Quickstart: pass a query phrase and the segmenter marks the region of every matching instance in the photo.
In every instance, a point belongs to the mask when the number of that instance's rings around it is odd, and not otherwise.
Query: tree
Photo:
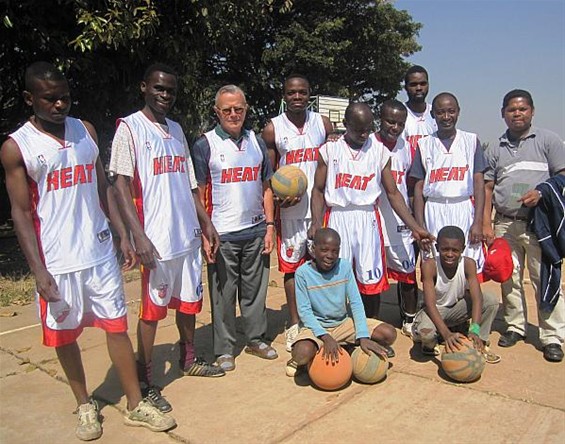
[[[292,72],[302,72],[310,78],[314,92],[365,100],[376,110],[384,100],[396,96],[407,64],[404,57],[420,49],[415,39],[421,25],[413,22],[406,12],[396,10],[389,1],[348,0],[128,0],[6,0],[0,26],[1,90],[0,143],[29,113],[21,101],[23,71],[27,65],[36,60],[52,60],[67,73],[73,92],[73,115],[92,121],[98,130],[102,154],[112,136],[116,118],[140,108],[139,82],[145,67],[153,61],[165,62],[178,69],[181,87],[174,115],[182,123],[190,138],[209,128],[214,121],[211,107],[216,90],[223,84],[234,83],[245,89],[251,109],[249,124],[257,129],[262,128],[269,116],[277,114],[283,78]]]

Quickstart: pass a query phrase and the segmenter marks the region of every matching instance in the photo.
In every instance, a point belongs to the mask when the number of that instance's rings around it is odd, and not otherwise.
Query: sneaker
[[[142,395],[144,399],[145,399],[161,412],[166,413],[172,411],[172,407],[170,403],[163,397],[159,388],[155,386],[150,386],[142,390]]]
[[[299,367],[297,363],[293,359],[289,359],[291,360],[287,361],[285,370],[288,377],[295,377],[299,371],[300,369],[301,371],[302,366]]]
[[[174,418],[169,415],[163,413],[157,408],[146,398],[139,403],[137,407],[127,413],[124,417],[124,423],[129,426],[138,427],[145,427],[155,432],[161,432],[166,431],[176,426],[176,422]]]
[[[299,332],[299,328],[298,324],[294,324],[285,331],[286,350],[290,353],[292,350],[292,346]]]
[[[185,368],[181,368],[181,373],[185,376],[217,377],[225,376],[225,370],[218,365],[212,364],[207,362],[201,358],[197,358],[192,364]]]
[[[488,346],[484,347],[483,355],[487,364],[495,364],[501,361],[501,357],[490,350]]]
[[[423,355],[430,356],[439,356],[441,353],[439,346],[437,343],[434,347],[430,347],[426,346],[422,343],[421,350]]]
[[[83,441],[88,441],[100,438],[102,434],[102,429],[99,417],[99,411],[98,406],[95,400],[91,399],[89,402],[78,406],[76,412],[78,416],[78,423],[76,429],[76,434],[77,438]]]
[[[413,339],[413,335],[412,330],[413,322],[410,322],[404,321],[401,329],[401,333],[411,339]]]

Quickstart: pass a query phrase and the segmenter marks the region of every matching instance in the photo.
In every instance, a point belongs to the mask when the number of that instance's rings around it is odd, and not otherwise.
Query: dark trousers
[[[260,236],[253,239],[242,241],[222,241],[216,258],[216,264],[208,264],[208,279],[212,311],[212,316],[214,336],[214,352],[216,356],[227,354],[234,355],[236,342],[236,295],[239,300],[240,311],[244,324],[244,330],[248,344],[256,343],[264,340],[267,329],[266,298],[270,266],[270,256],[261,254],[264,248],[264,238]]]

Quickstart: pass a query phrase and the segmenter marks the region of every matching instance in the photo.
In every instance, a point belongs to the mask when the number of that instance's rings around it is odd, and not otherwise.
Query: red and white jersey
[[[189,177],[193,168],[192,161],[185,148],[183,131],[180,125],[166,118],[168,133],[147,118],[140,110],[139,111],[118,121],[129,128],[134,144],[136,162],[133,183],[134,199],[140,221],[147,236],[160,254],[162,260],[168,260],[178,257],[199,246],[201,233],[194,202]]]
[[[404,198],[406,205],[410,207],[408,195],[407,182],[408,172],[411,166],[411,162],[412,158],[409,145],[402,137],[398,138],[396,144],[391,151],[381,142],[378,133],[371,136],[376,139],[375,143],[382,146],[383,149],[389,152],[391,160],[391,172],[397,187]],[[382,193],[378,203],[384,240],[386,246],[393,245],[399,245],[406,242],[411,242],[411,232],[392,208],[386,193]]]
[[[361,149],[355,150],[349,146],[343,135],[336,142],[328,142],[320,147],[320,154],[327,166],[326,186],[324,195],[327,207],[346,207],[350,205],[363,206],[374,205],[381,194],[381,178],[382,172],[390,157],[388,150],[373,137],[369,137]]]
[[[407,110],[407,117],[405,127],[403,134],[404,139],[408,142],[412,158],[413,159],[415,151],[418,145],[418,141],[423,137],[433,134],[437,129],[437,125],[434,118],[431,115],[431,105],[426,103],[426,110],[422,113],[414,113],[405,103]]]
[[[249,131],[247,136],[243,138],[240,148],[231,138],[224,140],[214,130],[204,133],[210,147],[210,155],[209,166],[210,176],[207,191],[208,212],[216,229],[220,235],[226,233],[238,231],[258,224],[264,220],[262,166],[266,160],[253,131]]]
[[[100,205],[96,172],[96,162],[99,154],[97,145],[84,125],[80,120],[68,117],[65,121],[65,138],[64,145],[54,138],[38,130],[32,123],[28,122],[10,136],[17,144],[21,152],[27,172],[33,218],[39,248],[48,271],[55,275],[64,274],[86,269],[113,259],[114,252],[111,233],[105,216]]]
[[[288,208],[280,208],[280,219],[299,219],[311,218],[310,207],[310,197],[314,182],[315,171],[317,166],[319,146],[326,141],[326,132],[321,114],[308,111],[304,127],[300,130],[292,123],[284,113],[272,119],[275,132],[275,141],[279,157],[279,166],[293,165],[301,169],[306,175],[308,182],[307,191],[298,204]]]
[[[419,145],[422,161],[426,174],[424,181],[423,193],[426,198],[456,198],[473,196],[473,176],[475,151],[477,147],[477,134],[457,130],[456,135],[448,151],[436,134],[419,140]]]

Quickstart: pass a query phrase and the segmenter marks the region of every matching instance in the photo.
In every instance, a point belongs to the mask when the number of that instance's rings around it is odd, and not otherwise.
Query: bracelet
[[[469,327],[468,333],[470,334],[474,334],[478,336],[480,332],[480,325],[477,323],[471,323]]]
[[[271,221],[267,222],[266,221],[266,226],[275,226],[275,222]]]

